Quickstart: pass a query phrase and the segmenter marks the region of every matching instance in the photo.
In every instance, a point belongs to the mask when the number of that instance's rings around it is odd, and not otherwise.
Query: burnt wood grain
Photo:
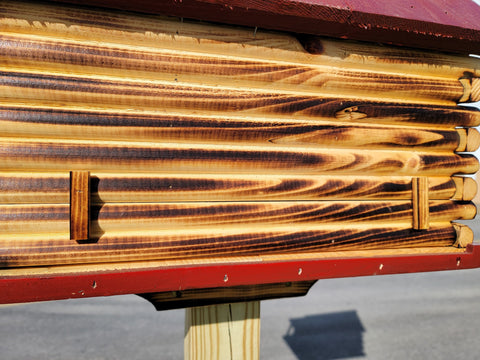
[[[283,175],[223,174],[172,174],[166,175],[146,173],[123,174],[107,173],[91,173],[91,190],[92,204],[101,205],[105,203],[157,202],[168,201],[172,202],[193,201],[243,201],[314,200],[372,200],[376,199],[391,200],[408,200],[412,198],[411,177],[388,176],[367,176]],[[59,203],[65,204],[69,201],[68,174],[59,172],[44,173],[0,172],[0,203],[8,204]],[[429,177],[429,198],[433,200],[446,200],[451,199],[468,201],[473,199],[476,193],[476,183],[472,178],[456,177]]]
[[[479,59],[417,50],[231,27],[162,17],[41,3],[0,1],[0,265],[1,269],[155,261],[202,261],[250,256],[305,256],[312,252],[333,254],[344,251],[397,250],[431,248],[433,253],[471,244],[471,232],[452,221],[475,218],[476,208],[471,202],[477,190],[475,181],[458,175],[475,173],[480,165],[472,154],[480,144],[480,134],[472,128],[480,124],[480,113],[468,104],[480,100]],[[264,296],[260,287],[251,297]],[[76,199],[77,189],[85,196]]]
[[[378,150],[374,151],[362,150],[338,149],[334,151],[320,147],[316,148],[248,146],[222,145],[218,144],[144,143],[107,142],[74,140],[20,140],[8,138],[0,138],[0,170],[34,170],[39,169],[57,171],[67,168],[74,170],[89,169],[93,171],[158,172],[216,173],[221,172],[248,173],[263,171],[274,174],[324,174],[328,173],[357,174],[368,173],[382,175],[393,174],[427,176],[425,175],[448,176],[458,173],[469,174],[478,171],[478,160],[471,154],[437,153],[406,151]]]
[[[418,221],[418,211],[411,201],[340,201],[260,202],[224,202],[152,203],[127,203],[92,205],[90,212],[90,234],[92,238],[99,239],[113,233],[137,230],[140,235],[143,231],[184,229],[191,228],[216,229],[223,230],[229,227],[293,224],[315,225],[320,224],[335,224],[340,227],[353,223],[363,223],[367,225],[371,223],[409,223]],[[68,231],[69,221],[77,225],[75,240],[88,240],[88,229],[86,219],[76,218],[70,221],[69,205],[56,205],[0,205],[0,229],[3,236],[24,234],[61,233]],[[434,200],[425,205],[430,221],[436,222],[473,219],[477,213],[474,203]],[[420,225],[412,225],[417,229],[426,229],[421,220]]]
[[[114,140],[153,142],[197,142],[211,143],[295,146],[318,146],[335,148],[402,149],[465,151],[469,144],[468,151],[476,151],[478,134],[472,129],[469,133],[464,129],[441,128],[441,124],[434,128],[427,126],[405,127],[404,126],[354,122],[347,119],[344,123],[341,118],[298,119],[227,116],[178,115],[157,113],[146,113],[86,111],[35,107],[19,109],[0,106],[0,125],[5,135],[28,138],[38,136],[56,139],[77,139]]]
[[[278,88],[329,93],[368,93],[387,98],[415,98],[419,100],[446,100],[457,102],[464,98],[465,84],[457,79],[463,75],[459,70],[458,76],[449,78],[396,73],[370,72],[361,69],[326,66],[312,56],[313,64],[292,63],[269,60],[263,60],[260,54],[256,59],[227,57],[219,55],[202,54],[200,45],[196,52],[179,53],[172,50],[157,48],[146,50],[135,48],[124,48],[113,45],[108,46],[107,39],[102,41],[102,46],[89,42],[82,43],[48,39],[34,41],[20,37],[5,34],[1,36],[3,45],[0,51],[0,56],[8,60],[11,68],[31,68],[37,66],[40,60],[43,72],[60,72],[67,65],[70,74],[96,76],[100,75],[118,78],[118,71],[125,77],[167,81],[222,84],[234,80],[238,87],[260,88],[272,83],[277,84]],[[465,99],[480,100],[470,86],[469,93]]]
[[[254,228],[238,227],[222,229],[178,229],[145,231],[139,234],[137,230],[104,234],[98,241],[76,244],[69,239],[69,233],[58,233],[6,235],[0,234],[0,263],[5,267],[19,267],[132,261],[190,259],[255,255],[262,254],[289,254],[294,257],[296,253],[386,249],[404,249],[420,247],[432,247],[433,253],[436,247],[450,247],[455,243],[457,235],[453,225],[449,222],[431,223],[429,229],[421,232],[413,230],[411,220],[404,224],[350,224],[342,227],[337,224],[299,225],[290,224],[284,225],[262,225]]]

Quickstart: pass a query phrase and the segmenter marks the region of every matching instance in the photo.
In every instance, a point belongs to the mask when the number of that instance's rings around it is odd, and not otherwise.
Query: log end
[[[453,223],[453,226],[456,232],[456,240],[453,246],[460,248],[465,248],[469,245],[473,243],[474,238],[474,234],[472,230],[466,225],[461,224],[457,223]]]
[[[467,201],[471,201],[475,198],[477,194],[478,186],[476,181],[474,178],[466,177],[464,179],[462,200]]]
[[[473,128],[469,128],[467,131],[466,151],[469,152],[475,152],[480,146],[480,133],[477,129]]]

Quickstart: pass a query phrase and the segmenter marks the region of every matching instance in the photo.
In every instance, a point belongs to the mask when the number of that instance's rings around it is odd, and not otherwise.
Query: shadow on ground
[[[290,319],[290,326],[284,339],[298,358],[300,360],[341,359],[355,357],[365,356],[363,349],[363,334],[365,330],[360,320],[356,311],[347,311],[327,314],[313,315],[295,319]]]

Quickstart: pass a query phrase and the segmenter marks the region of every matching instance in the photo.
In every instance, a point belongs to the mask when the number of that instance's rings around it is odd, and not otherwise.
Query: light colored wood
[[[252,360],[259,359],[260,343],[260,301],[248,302],[197,307],[186,309],[184,349],[184,359],[189,360]]]
[[[476,180],[473,178],[469,177],[453,176],[452,179],[455,183],[456,190],[454,196],[453,194],[452,200],[472,201],[475,197],[477,193],[477,188],[478,188]]]
[[[70,194],[69,217],[70,239],[78,241],[89,239],[90,219],[90,175],[88,171],[70,171]],[[29,220],[25,225],[32,224]],[[54,229],[49,230],[54,232]]]
[[[463,200],[467,201],[471,201],[472,200],[476,197],[477,193],[478,187],[477,181],[473,178],[469,177],[465,177],[464,180],[464,191]]]
[[[472,86],[471,90],[470,99],[472,102],[476,102],[480,101],[480,78],[478,77],[472,79]]]
[[[425,230],[429,228],[430,211],[428,193],[428,178],[424,177],[419,178],[412,178],[412,194],[413,216],[413,228],[416,230]]]
[[[461,152],[466,151],[467,145],[467,129],[465,128],[461,128],[457,129],[459,137],[459,141],[458,145],[456,149],[457,152]]]
[[[463,77],[459,79],[459,81],[463,87],[464,90],[462,95],[458,102],[461,103],[468,102],[470,99],[471,94],[472,90],[471,83],[471,79],[464,77]]]
[[[468,152],[475,152],[480,146],[480,133],[477,129],[473,128],[468,128],[467,131],[467,135],[468,133],[466,148],[465,150]]]
[[[461,248],[464,248],[473,243],[474,238],[474,234],[470,227],[466,225],[457,223],[454,223],[453,225],[457,235],[456,238],[456,242],[455,240],[454,246]]]

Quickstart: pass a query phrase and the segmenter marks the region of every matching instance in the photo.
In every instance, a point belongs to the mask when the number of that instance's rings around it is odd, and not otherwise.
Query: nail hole
[[[224,282],[228,282],[229,278],[228,280],[228,276],[226,273],[224,276]]]
[[[301,269],[300,267],[298,270],[298,275],[301,275],[303,271],[302,267]]]
[[[97,284],[96,281],[93,281],[92,286],[93,289],[96,289],[97,288]]]

